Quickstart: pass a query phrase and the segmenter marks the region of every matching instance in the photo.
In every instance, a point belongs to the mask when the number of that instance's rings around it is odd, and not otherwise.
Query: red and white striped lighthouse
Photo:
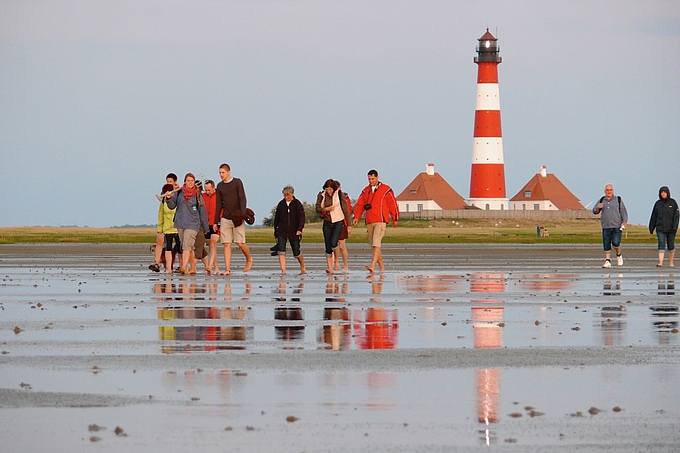
[[[506,195],[499,95],[498,74],[498,66],[501,62],[497,40],[487,29],[486,33],[478,40],[477,55],[473,60],[478,66],[477,89],[477,96],[475,112],[473,151],[471,172],[469,204],[485,210],[503,210],[509,208],[509,201]]]

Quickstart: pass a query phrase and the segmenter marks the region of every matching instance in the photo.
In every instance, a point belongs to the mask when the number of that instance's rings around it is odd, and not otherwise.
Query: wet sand
[[[252,272],[242,274],[243,258],[235,248],[232,276],[170,276],[149,272],[148,244],[97,245],[61,244],[0,246],[0,417],[0,437],[8,450],[42,451],[51,449],[124,451],[224,451],[472,451],[488,445],[506,451],[678,451],[680,413],[680,333],[674,268],[656,268],[654,247],[625,246],[623,268],[601,269],[602,251],[595,245],[384,245],[386,273],[370,275],[362,268],[369,258],[368,246],[350,244],[350,273],[327,276],[320,244],[303,246],[309,273],[300,277],[293,257],[288,258],[288,275],[282,276],[266,245],[252,245],[255,261]]]

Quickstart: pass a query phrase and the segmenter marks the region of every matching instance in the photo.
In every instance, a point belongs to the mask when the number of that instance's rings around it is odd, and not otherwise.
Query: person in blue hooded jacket
[[[209,227],[206,209],[192,173],[186,173],[184,180],[184,184],[179,192],[174,193],[171,198],[167,201],[167,206],[171,209],[177,208],[174,221],[175,228],[177,228],[182,246],[182,257],[180,267],[181,274],[196,274],[196,259],[194,250],[197,236],[202,225],[204,231],[208,231]]]
[[[651,215],[649,223],[649,230],[652,235],[656,229],[658,244],[658,260],[657,267],[662,267],[664,258],[665,250],[667,247],[669,254],[669,266],[674,268],[674,260],[675,248],[674,244],[680,218],[680,211],[678,207],[678,203],[671,197],[669,188],[663,185],[659,190],[659,199],[655,203]]]

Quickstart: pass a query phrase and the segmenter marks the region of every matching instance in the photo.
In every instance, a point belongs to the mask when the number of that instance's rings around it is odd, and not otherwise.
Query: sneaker
[[[610,268],[612,267],[611,263],[612,262],[608,259],[607,258],[602,266],[602,268]]]
[[[149,265],[149,269],[154,272],[159,272],[160,270],[160,269],[159,265],[154,263],[155,264]]]
[[[623,266],[623,259],[622,255],[617,255],[617,265],[619,266]]]

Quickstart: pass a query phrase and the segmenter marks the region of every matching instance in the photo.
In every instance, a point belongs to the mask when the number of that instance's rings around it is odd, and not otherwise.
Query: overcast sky
[[[218,166],[225,161],[244,182],[249,206],[256,212],[258,224],[281,198],[281,187],[292,183],[299,199],[312,202],[327,178],[339,179],[354,198],[366,184],[366,172],[373,167],[398,194],[429,162],[466,199],[469,195],[476,85],[475,45],[487,27],[497,36],[503,60],[499,73],[507,197],[512,197],[545,164],[585,205],[601,197],[604,184],[611,181],[628,206],[631,223],[647,224],[660,185],[669,185],[673,195],[680,200],[680,4],[677,0],[499,1],[305,1],[299,0],[244,1],[61,1],[1,0],[0,11],[0,176],[6,187],[0,218],[0,226],[156,224],[157,194],[169,171],[218,180]]]

